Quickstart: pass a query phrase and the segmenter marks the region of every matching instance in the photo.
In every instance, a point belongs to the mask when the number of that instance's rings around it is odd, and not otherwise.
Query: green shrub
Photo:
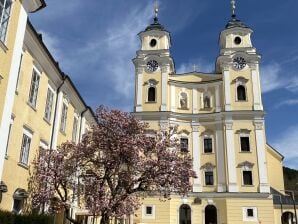
[[[53,217],[46,215],[30,214],[16,215],[10,212],[6,211],[0,211],[0,224],[53,224]]]

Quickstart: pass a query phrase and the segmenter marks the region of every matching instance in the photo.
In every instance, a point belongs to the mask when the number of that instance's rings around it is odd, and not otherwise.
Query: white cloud
[[[289,166],[293,168],[298,169],[298,146],[297,142],[298,130],[298,125],[291,127],[287,130],[284,132],[282,132],[280,137],[275,139],[272,143],[273,146],[278,150],[285,156],[285,160],[284,162],[286,166]]]
[[[179,65],[177,70],[176,68],[176,73],[179,74],[188,73],[193,71],[194,69],[194,65],[196,65],[196,71],[201,72],[210,73],[214,72],[214,66],[216,66],[212,63],[211,63],[199,58],[199,59],[190,60],[189,62],[180,64],[180,67]]]
[[[286,85],[287,90],[291,91],[292,92],[298,92],[298,77],[293,77],[287,86]]]
[[[275,63],[270,63],[272,64],[268,64],[261,67],[261,79],[262,93],[266,93],[271,91],[285,87],[287,83],[281,76],[281,67],[279,64]]]
[[[38,32],[42,35],[42,39],[44,43],[55,59],[57,61],[63,60],[63,54],[60,50],[59,46],[60,42],[59,38],[55,36],[48,32],[42,30]]]
[[[283,101],[275,105],[275,108],[278,108],[282,106],[289,106],[298,105],[298,99],[289,99],[284,101]]]

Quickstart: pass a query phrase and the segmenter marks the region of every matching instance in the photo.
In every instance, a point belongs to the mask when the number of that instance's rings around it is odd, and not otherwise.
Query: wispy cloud
[[[188,62],[180,64],[176,70],[177,70],[176,72],[177,74],[181,74],[191,72],[194,70],[194,66],[196,66],[196,71],[201,72],[207,73],[211,73],[214,72],[214,63],[207,62],[207,61],[201,58],[197,59],[193,59]]]
[[[281,66],[277,63],[270,63],[272,64],[268,64],[261,67],[261,79],[262,93],[266,93],[271,91],[285,87],[287,85],[287,81],[283,79],[280,73],[281,73]]]
[[[298,162],[297,164],[298,156],[298,146],[297,142],[298,130],[298,125],[291,127],[287,130],[282,132],[280,137],[275,139],[275,141],[273,141],[272,145],[279,150],[282,154],[286,156],[284,161],[286,165],[296,169],[298,169]]]
[[[59,38],[48,32],[41,30],[39,32],[42,36],[43,41],[53,56],[57,61],[61,61],[64,60],[63,53],[60,49],[60,42]]]
[[[278,108],[284,106],[291,106],[298,105],[298,99],[289,99],[284,101],[283,101],[275,105],[275,108]]]

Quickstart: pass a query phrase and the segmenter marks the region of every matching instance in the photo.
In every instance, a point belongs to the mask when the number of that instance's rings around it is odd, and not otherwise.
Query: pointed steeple
[[[145,30],[147,31],[152,30],[158,30],[165,31],[164,27],[159,23],[158,16],[159,8],[157,0],[155,1],[154,10],[154,14],[155,14],[154,18],[154,22],[148,26]]]
[[[231,7],[232,15],[230,20],[225,27],[227,29],[238,27],[243,28],[249,28],[250,30],[250,27],[248,26],[240,20],[236,18],[236,0],[231,0]]]

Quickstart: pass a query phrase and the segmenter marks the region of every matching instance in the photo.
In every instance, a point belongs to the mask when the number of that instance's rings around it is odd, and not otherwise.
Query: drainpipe
[[[56,118],[56,116],[58,108],[57,109],[58,105],[58,98],[60,90],[64,83],[66,78],[66,77],[64,74],[62,81],[62,82],[57,89],[56,94],[56,99],[54,112],[54,116],[52,128],[51,134],[50,149],[51,151],[53,146],[54,133]]]

